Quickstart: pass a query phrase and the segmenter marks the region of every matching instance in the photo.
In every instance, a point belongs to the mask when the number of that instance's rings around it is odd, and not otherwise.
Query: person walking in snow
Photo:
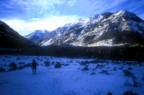
[[[31,65],[32,67],[32,72],[35,76],[37,67],[37,63],[34,58]]]

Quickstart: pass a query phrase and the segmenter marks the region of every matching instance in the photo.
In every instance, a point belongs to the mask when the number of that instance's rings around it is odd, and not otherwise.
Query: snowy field
[[[121,61],[101,60],[97,59],[79,58],[62,58],[43,56],[18,56],[0,55],[0,95],[144,95],[144,62],[128,61]],[[32,59],[35,59],[38,64],[37,70],[37,74],[36,75],[32,75],[32,71],[30,65],[32,61]],[[132,94],[125,94],[127,93],[134,93]]]

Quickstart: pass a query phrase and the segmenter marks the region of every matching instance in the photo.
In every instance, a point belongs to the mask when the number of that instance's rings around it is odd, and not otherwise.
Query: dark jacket
[[[37,64],[35,60],[33,60],[32,64],[32,68],[35,69],[36,69]]]

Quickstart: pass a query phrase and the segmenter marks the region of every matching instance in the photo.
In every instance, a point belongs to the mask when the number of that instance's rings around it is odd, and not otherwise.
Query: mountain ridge
[[[90,18],[86,20],[82,19],[80,19],[75,22],[70,23],[58,28],[55,30],[42,37],[38,44],[42,46],[55,45],[59,45],[78,46],[84,46],[88,47],[99,46],[114,46],[131,45],[144,44],[143,42],[144,36],[144,21],[135,14],[131,12],[123,10],[122,10],[115,12],[116,13],[107,12],[95,15],[95,16]]]

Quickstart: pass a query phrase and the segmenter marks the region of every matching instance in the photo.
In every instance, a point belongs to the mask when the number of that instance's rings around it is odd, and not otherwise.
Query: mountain
[[[36,46],[34,43],[20,35],[14,30],[5,23],[2,21],[0,21],[0,49],[11,48],[16,49],[20,48],[18,49],[22,48],[26,48],[34,46]]]
[[[88,20],[86,19],[79,19],[71,23],[69,23],[67,24],[62,27],[60,27],[57,29],[44,36],[40,43],[40,45],[44,46],[51,45],[63,45],[61,44],[67,45],[67,43],[70,43],[76,40],[77,40],[77,38],[81,33],[81,32],[84,28],[84,27]]]
[[[41,41],[42,37],[43,37],[47,34],[50,33],[46,30],[42,31],[44,30],[34,30],[36,31],[32,33],[25,36],[25,38],[26,38],[37,44],[38,43]]]
[[[101,46],[121,46],[128,45],[132,46],[139,45],[144,45],[144,21],[135,14],[134,13],[122,10],[119,11],[114,13],[112,13],[108,12],[99,14],[92,17],[88,19],[78,19],[77,21],[67,24],[62,27],[60,27],[55,30],[44,36],[43,37],[39,43],[39,45],[43,46],[54,45],[61,45],[80,46],[90,47]]]

